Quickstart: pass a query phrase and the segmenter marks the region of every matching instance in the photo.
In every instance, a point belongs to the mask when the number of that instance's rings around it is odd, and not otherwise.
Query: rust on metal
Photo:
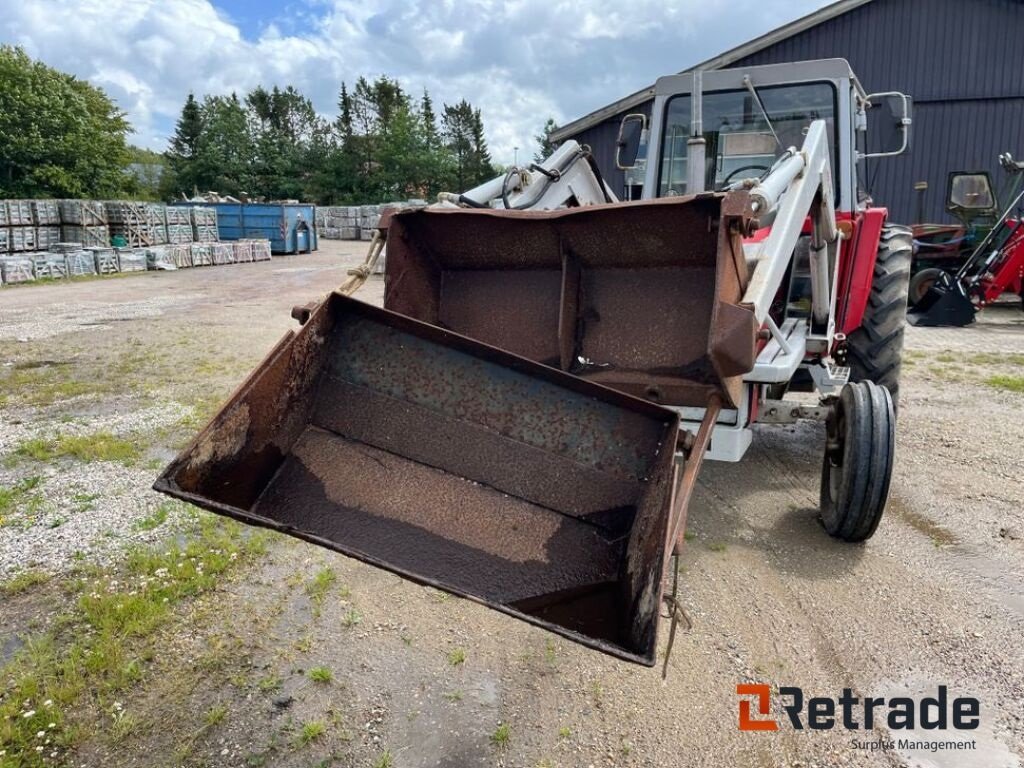
[[[285,337],[201,433],[159,477],[156,489],[221,514],[287,533],[480,602],[600,650],[634,662],[653,665],[664,566],[674,545],[679,516],[672,509],[679,416],[673,411],[448,331],[334,293],[314,308],[303,327]],[[546,268],[526,268],[520,278],[552,292],[555,310],[571,305],[577,278],[601,289],[602,280],[587,274],[587,255],[580,254],[580,272],[559,269],[549,286]],[[598,340],[585,334],[573,342],[575,351],[613,350],[619,360],[632,354],[622,339]],[[542,341],[555,360],[562,358],[557,329]],[[471,290],[488,282],[453,280],[456,292]],[[703,449],[700,434],[681,474]],[[589,322],[585,303],[572,310]],[[619,310],[614,302],[599,306],[610,313]]]
[[[748,194],[739,191],[543,212],[442,208],[395,212],[389,221],[385,295],[386,308],[646,399],[665,404],[703,407],[713,394],[734,408],[740,395],[741,379],[754,365],[757,326],[751,308],[740,303],[749,278],[741,241],[751,222]]]

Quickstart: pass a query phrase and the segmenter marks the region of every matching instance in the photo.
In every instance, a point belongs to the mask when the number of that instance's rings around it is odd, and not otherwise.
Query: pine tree
[[[538,149],[534,156],[534,162],[540,163],[552,154],[557,147],[550,139],[551,134],[559,127],[553,118],[549,117],[542,128],[540,133],[534,137],[538,145]]]

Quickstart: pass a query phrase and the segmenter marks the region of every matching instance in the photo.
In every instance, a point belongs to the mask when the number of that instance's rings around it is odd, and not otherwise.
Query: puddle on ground
[[[879,729],[876,737],[894,741],[897,746],[895,751],[913,768],[1022,768],[1021,758],[1013,752],[993,732],[992,723],[996,715],[982,692],[950,684],[940,678],[925,680],[921,678],[909,678],[901,681],[883,680],[870,695],[885,697],[890,700],[894,697],[908,697],[919,703],[925,697],[935,698],[939,684],[948,684],[947,703],[947,720],[951,723],[953,702],[957,696],[971,696],[981,701],[980,727],[974,730],[955,730],[951,726],[946,730],[927,730],[919,728],[911,730],[887,731]],[[958,749],[936,750],[910,748],[907,744],[900,748],[900,740],[911,743],[922,742],[974,742],[974,749]]]
[[[947,546],[959,544],[960,540],[956,535],[918,511],[912,509],[899,497],[890,494],[886,507],[887,512],[895,515],[919,532],[930,538],[936,545]]]

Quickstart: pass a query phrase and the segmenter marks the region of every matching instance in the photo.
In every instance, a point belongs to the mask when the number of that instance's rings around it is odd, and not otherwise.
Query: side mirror
[[[647,116],[637,113],[632,113],[624,116],[621,122],[617,141],[616,158],[616,167],[622,170],[628,170],[636,167],[641,147],[647,141]]]
[[[885,92],[868,95],[867,100],[870,107],[868,128],[872,146],[880,147],[879,151],[860,155],[860,159],[890,157],[901,155],[910,148],[910,129],[912,122],[912,101],[909,96],[898,92]]]
[[[955,172],[950,174],[948,181],[946,207],[947,211],[958,217],[968,215],[974,216],[984,213],[995,213],[997,205],[989,174],[985,172]]]

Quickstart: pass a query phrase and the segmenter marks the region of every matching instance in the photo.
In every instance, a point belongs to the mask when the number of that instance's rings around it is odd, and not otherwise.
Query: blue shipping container
[[[315,226],[315,206],[311,204],[216,203],[192,203],[187,205],[213,208],[217,210],[219,236],[221,240],[228,241],[257,238],[270,240],[273,254],[290,254],[315,251],[318,247]]]

